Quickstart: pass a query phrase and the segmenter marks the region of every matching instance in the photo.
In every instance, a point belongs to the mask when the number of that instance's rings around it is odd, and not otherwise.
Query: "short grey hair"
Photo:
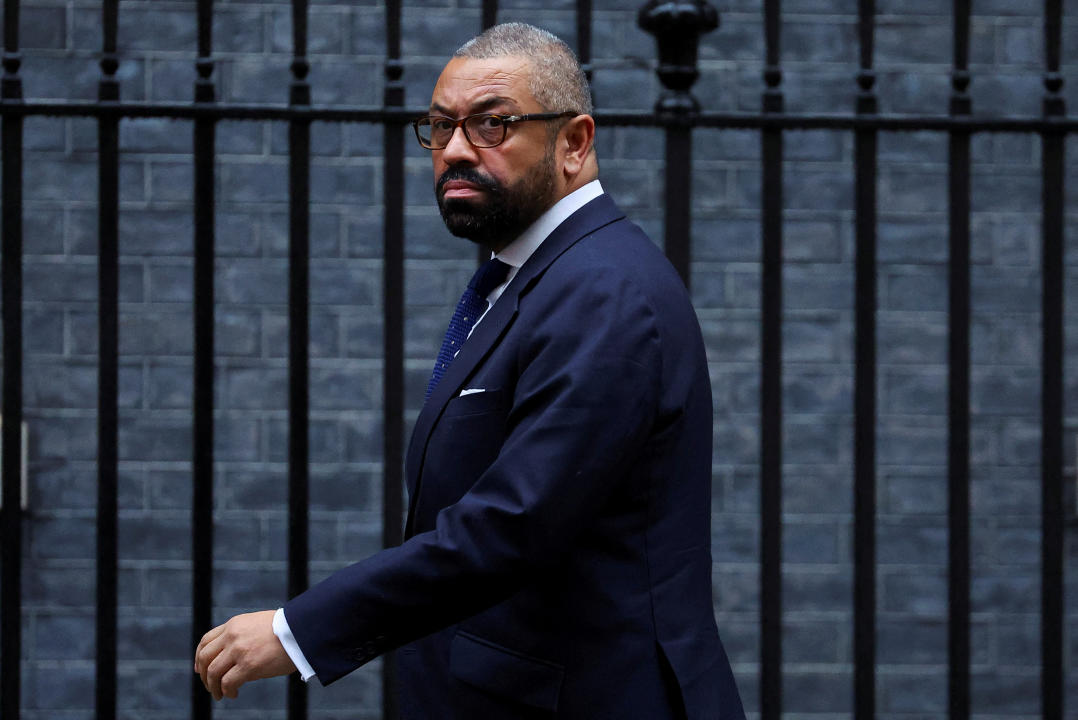
[[[573,50],[561,39],[549,32],[528,24],[513,22],[493,26],[460,47],[453,56],[474,59],[488,59],[509,56],[525,57],[533,67],[529,88],[535,99],[549,112],[571,111],[581,114],[592,114],[593,108],[588,80]]]

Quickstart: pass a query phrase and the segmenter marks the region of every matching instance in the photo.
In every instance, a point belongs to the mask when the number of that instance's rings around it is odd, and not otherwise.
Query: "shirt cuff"
[[[303,681],[306,682],[316,674],[304,655],[293,635],[285,617],[283,608],[278,608],[274,616],[272,626],[273,631],[281,643],[289,657],[295,665]]]

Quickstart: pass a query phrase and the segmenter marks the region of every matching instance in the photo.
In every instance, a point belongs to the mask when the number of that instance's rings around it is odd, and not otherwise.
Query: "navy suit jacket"
[[[402,716],[408,720],[552,718],[742,719],[743,708],[714,622],[711,588],[710,517],[712,410],[709,376],[699,326],[682,281],[652,242],[604,194],[574,213],[541,244],[468,339],[418,416],[407,457],[409,511],[405,542],[341,570],[284,606],[294,636],[322,682],[329,683],[389,649],[398,648]]]

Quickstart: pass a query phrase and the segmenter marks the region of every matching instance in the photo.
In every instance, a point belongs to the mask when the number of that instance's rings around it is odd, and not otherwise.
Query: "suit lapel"
[[[517,315],[520,300],[541,277],[552,262],[580,239],[601,227],[624,217],[608,195],[604,194],[587,203],[558,226],[543,242],[525,263],[498,300],[490,309],[464,344],[420,412],[410,441],[406,463],[406,482],[409,494],[409,510],[405,537],[412,535],[412,521],[427,444],[433,429],[449,401],[457,395],[478,366],[502,337]]]

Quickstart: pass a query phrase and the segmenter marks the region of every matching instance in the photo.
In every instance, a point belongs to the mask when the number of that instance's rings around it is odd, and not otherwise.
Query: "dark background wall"
[[[121,432],[119,679],[123,718],[170,720],[188,715],[192,363],[192,125],[172,120],[125,120],[121,127]],[[92,717],[96,378],[96,125],[90,120],[33,118],[26,120],[25,399],[30,436],[30,505],[24,576],[24,718],[70,720]],[[938,133],[882,134],[879,185],[879,717],[940,719],[946,715],[946,527],[947,139]],[[847,718],[852,714],[852,471],[853,199],[852,136],[815,130],[786,134],[785,708],[792,718]],[[976,135],[973,146],[973,654],[973,707],[980,718],[1032,718],[1039,714],[1040,144],[1036,135]],[[286,588],[287,292],[287,136],[282,124],[225,121],[218,128],[216,617],[280,605]],[[318,123],[313,127],[311,384],[312,580],[376,550],[380,543],[381,395],[381,128]],[[756,132],[697,130],[695,140],[692,291],[712,360],[715,418],[713,555],[716,615],[749,709],[757,707],[760,150]],[[475,248],[446,234],[434,209],[427,153],[409,142],[406,265],[408,416],[413,418],[446,320],[475,260]],[[942,115],[950,92],[950,3],[933,0],[878,0],[877,58],[882,111]],[[854,104],[857,43],[855,0],[786,0],[783,30],[784,89],[790,111],[851,112]],[[974,113],[1038,116],[1043,95],[1042,3],[977,0],[971,28]],[[27,99],[93,99],[99,77],[100,6],[83,0],[34,0],[22,3],[23,70]],[[378,2],[315,2],[309,12],[314,103],[377,106],[382,96],[385,13]],[[215,76],[222,101],[286,103],[291,55],[290,9],[286,3],[222,2],[215,8]],[[120,4],[122,98],[188,102],[194,97],[195,3],[151,0]],[[702,40],[698,96],[705,110],[759,110],[763,37],[760,0],[716,1],[723,26]],[[649,109],[659,94],[653,40],[635,26],[636,3],[595,0],[593,85],[600,108]],[[661,239],[662,135],[659,130],[599,127],[602,182],[635,220]],[[422,107],[446,56],[481,27],[477,1],[432,0],[407,4],[404,13],[406,104]],[[1072,140],[1067,184],[1067,476],[1073,488],[1078,423],[1078,168]],[[378,662],[327,689],[311,686],[312,718],[376,718],[380,713]],[[1066,640],[1069,713],[1078,710],[1078,557],[1073,489],[1068,496],[1068,616]],[[572,2],[503,2],[499,20],[526,19],[574,41]],[[245,687],[239,700],[220,705],[221,718],[283,717],[284,683],[275,681]],[[1064,69],[1070,112],[1078,106],[1078,2],[1065,0]]]

